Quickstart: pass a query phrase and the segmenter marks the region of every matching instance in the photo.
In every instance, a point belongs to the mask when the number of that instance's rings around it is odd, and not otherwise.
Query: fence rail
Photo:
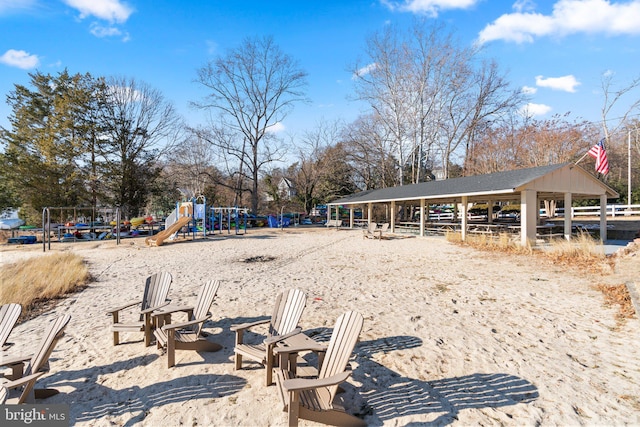
[[[640,216],[640,204],[631,205],[621,204],[614,204],[606,206],[606,217]],[[600,206],[588,206],[586,207],[571,207],[572,218],[583,216],[589,216],[600,217]],[[430,211],[428,217],[430,221],[451,221],[454,217],[453,212],[436,212]],[[482,216],[468,214],[468,220],[479,220],[486,219],[486,215]],[[555,211],[555,217],[564,217],[564,208],[557,208]],[[540,217],[548,217],[546,210],[544,208],[540,210]]]
[[[636,215],[640,216],[640,204],[630,205],[613,204],[606,206],[606,217],[619,217],[632,216]],[[585,216],[591,216],[600,217],[600,206],[590,206],[588,207],[572,207],[571,210],[572,217]],[[556,216],[564,217],[564,208],[557,208],[555,211]],[[547,213],[545,209],[540,209],[540,217],[548,217]]]

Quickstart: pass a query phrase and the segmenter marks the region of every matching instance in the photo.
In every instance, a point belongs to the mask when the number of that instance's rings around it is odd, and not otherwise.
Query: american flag
[[[600,173],[604,175],[609,172],[609,165],[604,143],[604,139],[602,139],[589,150],[588,154],[596,159],[595,166],[595,170]]]

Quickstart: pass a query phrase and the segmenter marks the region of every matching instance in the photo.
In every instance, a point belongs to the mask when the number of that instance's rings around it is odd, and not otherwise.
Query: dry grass
[[[446,237],[449,242],[468,245],[477,249],[524,255],[533,255],[546,259],[554,264],[558,264],[586,271],[600,271],[604,272],[611,271],[613,260],[607,258],[599,242],[588,235],[584,234],[568,241],[564,239],[556,239],[552,241],[542,250],[534,251],[531,245],[523,246],[509,235],[504,233],[497,236],[468,234],[466,242],[462,242],[460,233],[448,233]]]
[[[500,252],[516,254],[529,254],[533,253],[531,245],[523,246],[514,240],[511,235],[504,233],[497,235],[477,234],[468,234],[466,242],[462,242],[461,232],[446,232],[446,238],[448,242],[460,244],[465,244],[480,250],[498,251]]]
[[[451,233],[446,236],[451,243],[465,244],[481,250],[489,250],[507,253],[528,254],[544,258],[554,264],[558,264],[590,272],[599,271],[612,271],[614,260],[607,257],[598,241],[585,234],[568,241],[563,239],[554,240],[543,251],[533,251],[530,246],[525,247],[521,246],[505,235],[495,237],[484,235],[469,235],[466,242],[462,242],[461,233]],[[616,285],[612,286],[603,284],[595,287],[604,294],[606,304],[610,306],[619,305],[619,310],[616,317],[619,324],[623,323],[626,319],[634,317],[635,311],[626,285]]]
[[[605,298],[605,304],[609,306],[619,305],[619,309],[616,318],[618,323],[622,323],[627,319],[635,317],[635,310],[629,292],[625,284],[615,285],[608,285],[602,284],[595,287],[602,292]]]
[[[69,293],[82,289],[90,281],[90,274],[81,257],[70,253],[61,253],[33,258],[4,266],[0,272],[0,303],[20,303],[23,308],[23,318],[30,318],[44,306]]]

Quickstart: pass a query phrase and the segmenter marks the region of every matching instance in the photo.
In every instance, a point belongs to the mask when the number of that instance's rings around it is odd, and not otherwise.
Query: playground
[[[204,195],[192,198],[176,202],[172,211],[166,216],[161,213],[148,214],[139,217],[123,218],[119,208],[65,207],[47,207],[43,209],[41,223],[37,225],[27,224],[19,218],[3,219],[0,224],[0,243],[25,245],[41,243],[44,251],[51,250],[51,243],[62,243],[92,241],[113,240],[120,244],[121,239],[144,238],[147,246],[162,246],[169,243],[191,240],[204,239],[217,234],[245,235],[249,229],[264,227],[279,229],[291,227],[320,225],[324,224],[324,218],[297,212],[280,212],[262,216],[251,215],[248,208],[236,206],[209,206]]]
[[[42,379],[61,393],[44,401],[48,404],[68,404],[70,423],[77,426],[141,424],[236,425],[250,425],[254,419],[266,425],[285,425],[287,420],[274,387],[264,387],[264,369],[233,369],[234,325],[269,316],[275,296],[280,290],[297,287],[309,296],[299,327],[313,337],[328,339],[327,330],[344,311],[354,309],[365,315],[365,325],[351,363],[354,376],[344,385],[346,404],[351,412],[361,414],[369,425],[494,425],[499,421],[506,425],[605,425],[634,424],[638,417],[640,369],[636,343],[640,338],[636,317],[618,325],[615,307],[608,306],[594,285],[624,283],[638,278],[637,256],[619,258],[615,275],[558,267],[532,257],[487,253],[449,243],[441,237],[376,240],[363,239],[361,230],[330,231],[325,227],[290,227],[283,230],[265,227],[240,235],[217,232],[214,240],[199,239],[155,247],[146,246],[142,237],[117,246],[115,240],[55,244],[54,250],[74,252],[84,258],[95,281],[81,292],[60,300],[45,315],[69,314],[73,318],[55,350],[50,371]],[[146,276],[157,271],[170,271],[175,281],[168,295],[174,305],[192,305],[201,283],[217,278],[222,282],[204,330],[224,348],[217,352],[177,351],[177,367],[166,369],[166,356],[154,346],[148,348],[132,333],[128,345],[113,346],[106,312],[140,296]],[[15,350],[28,352],[43,326],[42,318],[20,324],[11,336]],[[36,245],[2,245],[1,263],[10,262],[29,256],[45,256]]]

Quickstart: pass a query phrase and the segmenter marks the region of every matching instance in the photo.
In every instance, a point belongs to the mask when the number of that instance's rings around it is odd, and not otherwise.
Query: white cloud
[[[37,4],[37,0],[22,0],[18,1],[14,0],[0,0],[0,15],[8,14],[14,12],[18,13],[22,11],[29,11],[34,8]]]
[[[542,76],[536,76],[536,86],[541,87],[549,88],[553,90],[563,91],[572,93],[576,92],[576,87],[580,85],[581,83],[577,81],[573,75],[569,75],[561,77],[554,77],[545,78]]]
[[[213,55],[218,51],[218,43],[217,43],[214,41],[210,40],[206,40],[206,42],[207,50],[208,54]]]
[[[89,16],[93,16],[97,18],[111,22],[124,23],[133,12],[133,9],[119,0],[63,0],[66,4],[80,12],[80,18],[83,19]]]
[[[97,37],[109,37],[118,36],[122,34],[118,28],[114,27],[105,27],[97,23],[92,23],[91,26],[90,32]]]
[[[123,100],[129,102],[140,102],[144,101],[145,97],[143,93],[138,90],[132,88],[127,86],[118,86],[111,85],[109,88],[108,95],[114,99],[119,100]]]
[[[534,87],[527,86],[523,86],[521,90],[522,93],[528,95],[532,95],[536,93],[538,89]]]
[[[272,125],[267,128],[267,132],[272,133],[280,133],[284,131],[285,131],[285,126],[280,122],[278,122],[273,125]]]
[[[455,9],[466,9],[475,5],[480,0],[396,0],[381,0],[381,3],[388,7],[391,10],[398,10],[404,12],[410,12],[416,14],[424,14],[436,17],[440,10]]]
[[[535,3],[531,0],[518,0],[513,4],[512,8],[517,12],[519,12],[530,11],[535,10]]]
[[[536,37],[549,36],[562,36],[579,33],[614,35],[623,34],[640,34],[640,2],[636,0],[612,4],[610,0],[559,0],[553,7],[552,15],[543,15],[539,13],[534,13],[530,5],[519,1],[514,6],[516,13],[504,14],[483,29],[478,36],[478,42],[485,43],[494,40],[503,40],[517,43],[532,42]]]
[[[0,62],[10,66],[17,67],[23,69],[29,69],[37,67],[39,64],[39,59],[37,55],[33,55],[21,50],[8,49],[0,58]]]
[[[377,64],[375,63],[371,63],[357,70],[352,77],[354,80],[360,77],[367,75],[377,68]]]
[[[542,116],[550,112],[553,108],[549,106],[544,104],[529,103],[520,109],[520,113],[525,116],[530,117]]]

